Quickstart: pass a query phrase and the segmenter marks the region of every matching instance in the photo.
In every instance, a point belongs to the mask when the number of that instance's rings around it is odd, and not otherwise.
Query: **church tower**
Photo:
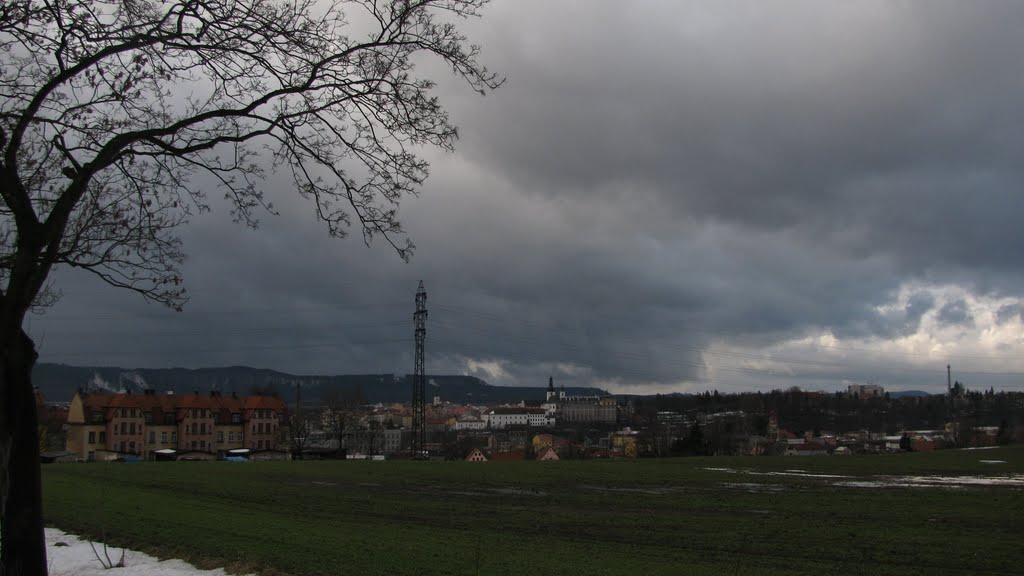
[[[555,396],[555,390],[553,384],[553,378],[549,376],[549,380],[548,389],[546,395],[546,402],[552,402]]]

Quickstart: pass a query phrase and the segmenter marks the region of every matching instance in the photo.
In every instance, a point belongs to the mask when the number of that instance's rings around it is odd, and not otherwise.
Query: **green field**
[[[1024,446],[994,449],[862,457],[696,458],[670,460],[454,463],[402,462],[289,462],[243,463],[207,462],[59,465],[43,467],[46,524],[99,539],[101,532],[111,544],[147,551],[159,557],[182,557],[204,567],[227,566],[230,570],[261,573],[382,575],[499,574],[694,574],[912,575],[1021,574],[1024,567],[1024,486],[954,483],[933,478],[970,476],[1024,479]]]

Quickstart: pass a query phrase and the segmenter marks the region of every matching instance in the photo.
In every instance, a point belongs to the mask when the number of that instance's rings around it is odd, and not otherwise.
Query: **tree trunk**
[[[6,348],[0,351],[0,576],[45,576],[47,572],[45,541],[43,532],[40,464],[37,409],[30,375],[37,356],[32,340],[20,330]]]

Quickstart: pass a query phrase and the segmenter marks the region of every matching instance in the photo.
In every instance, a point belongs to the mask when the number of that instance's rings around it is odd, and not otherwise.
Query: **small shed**
[[[536,460],[541,461],[556,461],[560,459],[557,453],[553,447],[548,446],[548,447],[542,449],[537,455]]]

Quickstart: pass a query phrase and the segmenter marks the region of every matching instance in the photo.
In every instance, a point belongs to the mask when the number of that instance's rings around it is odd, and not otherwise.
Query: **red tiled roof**
[[[507,415],[512,414],[521,414],[525,413],[525,409],[516,407],[496,407],[489,410],[488,413],[491,414]]]
[[[277,397],[259,396],[247,396],[237,397],[233,396],[188,394],[183,395],[163,394],[134,394],[91,393],[82,395],[84,407],[88,410],[100,410],[122,408],[136,408],[144,410],[158,410],[164,412],[173,412],[177,410],[200,409],[227,412],[240,412],[244,410],[267,409],[283,412],[287,407],[283,400]]]
[[[245,409],[268,409],[284,411],[287,408],[283,400],[278,397],[268,396],[243,396],[244,401],[243,405]]]

